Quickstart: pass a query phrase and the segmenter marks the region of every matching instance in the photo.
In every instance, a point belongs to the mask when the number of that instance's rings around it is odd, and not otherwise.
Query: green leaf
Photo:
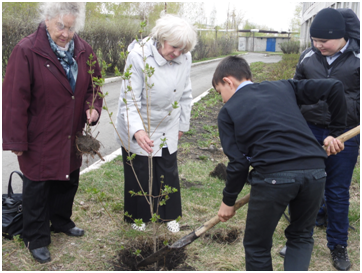
[[[136,226],[140,227],[143,223],[143,220],[141,219],[135,219],[134,222],[136,225]]]

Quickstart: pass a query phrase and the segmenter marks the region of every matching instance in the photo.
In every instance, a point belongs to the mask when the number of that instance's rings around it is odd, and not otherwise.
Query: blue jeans
[[[280,219],[288,204],[291,212],[291,222],[285,231],[287,250],[284,261],[284,270],[289,271],[304,271],[308,270],[314,243],[312,236],[312,232],[319,207],[322,198],[325,185],[326,174],[324,169],[315,169],[311,170],[303,170],[289,171],[267,174],[262,174],[254,170],[250,173],[249,178],[251,189],[243,244],[245,249],[246,271],[273,271],[272,265],[271,252],[273,234]]]
[[[325,200],[327,207],[327,221],[328,221],[326,233],[327,233],[327,245],[332,251],[336,245],[347,246],[349,222],[348,218],[349,204],[349,189],[351,182],[354,168],[356,164],[359,151],[360,139],[359,140],[360,135],[358,135],[344,143],[345,149],[336,155],[329,156],[325,163],[327,176],[325,190]],[[318,127],[309,123],[308,124],[314,135],[320,144],[323,145],[323,141],[329,134],[329,130]],[[321,209],[320,213],[323,213]]]

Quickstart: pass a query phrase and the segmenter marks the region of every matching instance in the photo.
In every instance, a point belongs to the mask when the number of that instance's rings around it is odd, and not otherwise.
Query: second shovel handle
[[[343,143],[355,136],[359,134],[360,134],[360,125],[359,125],[354,128],[348,131],[337,137],[335,138],[341,141]],[[322,147],[326,150],[327,147],[325,146]]]
[[[203,224],[200,228],[195,231],[195,235],[198,237],[213,227],[220,222],[218,215],[216,215],[211,219]],[[250,197],[250,193],[249,193],[237,201],[236,202],[234,206],[235,210],[237,210],[249,202]]]

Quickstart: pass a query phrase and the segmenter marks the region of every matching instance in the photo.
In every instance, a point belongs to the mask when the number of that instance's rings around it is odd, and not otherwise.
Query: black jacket
[[[247,177],[250,165],[261,173],[271,173],[284,171],[325,168],[324,161],[327,155],[315,138],[308,126],[299,109],[298,104],[312,104],[322,99],[327,101],[332,115],[331,127],[333,135],[339,135],[345,129],[346,111],[345,99],[342,82],[334,80],[305,80],[301,81],[287,80],[280,81],[255,83],[243,87],[233,95],[220,111],[218,118],[219,135],[224,152],[229,158],[227,169],[227,181],[223,193],[223,202],[230,206],[234,205],[237,196],[242,189]]]
[[[344,85],[345,94],[348,108],[347,127],[354,127],[360,124],[360,62],[359,21],[356,15],[350,9],[338,9],[342,14],[346,21],[346,25],[347,33],[345,39],[349,40],[349,45],[345,52],[334,61],[330,67],[325,57],[320,52],[320,51],[313,46],[307,49],[302,53],[298,63],[294,77],[295,80],[308,79],[327,79],[331,78],[340,80]],[[314,105],[302,105],[301,110],[303,115],[307,121],[316,124],[326,126],[330,123],[330,114],[328,111],[328,107],[324,101],[320,101]],[[328,73],[328,68],[332,69]]]

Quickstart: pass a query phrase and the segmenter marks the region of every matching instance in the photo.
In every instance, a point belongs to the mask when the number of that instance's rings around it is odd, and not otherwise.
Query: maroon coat
[[[69,180],[69,174],[81,166],[82,158],[76,155],[75,138],[77,132],[81,132],[85,125],[86,119],[85,111],[90,108],[86,101],[91,103],[93,95],[91,76],[88,72],[89,67],[86,63],[90,54],[95,55],[90,45],[75,34],[74,38],[75,46],[74,57],[78,65],[78,75],[74,95],[62,66],[51,48],[46,33],[45,26],[42,22],[36,32],[21,40],[15,47],[9,59],[2,91],[3,150],[10,150],[23,151],[23,155],[18,157],[20,168],[26,177],[34,181],[57,180]],[[102,100],[98,95],[94,105],[100,115],[102,107]],[[100,70],[97,62],[93,76],[100,76]]]

